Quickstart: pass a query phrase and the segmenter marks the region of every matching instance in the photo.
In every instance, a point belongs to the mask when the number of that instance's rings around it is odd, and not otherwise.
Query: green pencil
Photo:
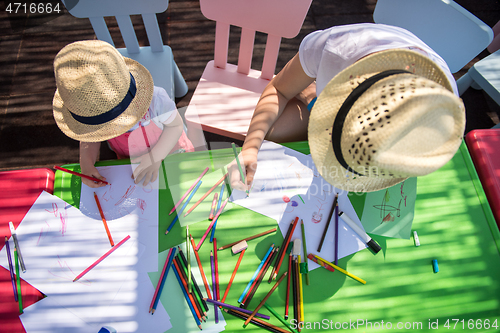
[[[290,323],[288,322],[284,319],[271,307],[265,303],[264,302],[264,306],[279,320],[291,331],[294,333],[297,333],[297,331],[291,327]]]
[[[19,272],[19,262],[18,255],[15,247],[14,249],[14,257],[15,265],[16,279],[16,283],[18,292],[18,296],[19,312],[21,315],[23,312],[22,294],[21,291],[21,284]]]
[[[310,284],[308,272],[307,253],[306,238],[304,224],[302,219],[301,218],[301,223],[302,241],[304,254],[303,259],[304,257],[304,263],[299,264],[303,267],[305,274],[306,281],[306,285]]]
[[[239,160],[238,155],[234,141],[232,144],[231,142],[232,147],[235,157],[240,173],[242,180],[245,184],[246,185],[245,177]],[[248,188],[246,191],[247,196],[249,195]]]
[[[187,224],[186,229],[186,246],[188,271],[187,274],[188,279],[187,283],[188,287],[188,292],[190,293],[192,292],[191,277],[191,272],[190,253],[190,246],[189,231],[189,227]]]

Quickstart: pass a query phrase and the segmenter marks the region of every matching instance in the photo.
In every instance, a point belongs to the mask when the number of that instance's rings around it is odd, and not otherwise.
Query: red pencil
[[[212,298],[207,280],[203,270],[203,268],[201,264],[201,260],[200,260],[198,251],[196,250],[196,246],[193,238],[190,234],[191,245],[192,243],[193,250],[195,254],[198,265],[199,270],[203,280],[208,297],[208,298]]]
[[[274,276],[273,274],[272,279],[275,279],[277,276],[282,262],[286,251],[282,251],[282,252],[279,258],[277,258],[277,264],[274,271]],[[288,244],[294,232],[295,227],[296,227],[299,217],[296,217],[294,222],[290,233],[287,240],[286,238],[283,243],[284,244]]]
[[[241,262],[246,249],[243,249],[241,253],[235,266],[235,268],[229,281],[228,285],[226,289],[223,297],[221,301],[221,302],[225,302],[227,295],[234,279],[237,271]]]
[[[73,281],[74,282],[78,280],[86,274],[93,268],[102,261],[114,251],[129,239],[130,239],[130,236],[129,235],[127,236],[117,244],[114,246],[109,250],[102,256],[86,269],[76,277]]]
[[[105,218],[103,212],[102,208],[99,201],[98,197],[94,191],[94,196],[99,212],[101,217],[107,234],[110,242],[111,246],[114,246],[114,242],[113,240],[110,232]]]
[[[228,173],[226,173],[218,182],[201,197],[184,215],[184,217],[188,215],[193,210],[212,192],[217,186],[221,184],[228,175]]]
[[[205,319],[200,312],[200,310],[198,306],[197,306],[192,293],[188,291],[188,286],[186,281],[181,273],[183,268],[179,267],[179,266],[177,262],[174,257],[173,262],[174,266],[178,273],[182,284],[182,287],[186,292],[192,304],[198,318],[201,321]]]
[[[206,231],[200,240],[196,248],[197,252],[200,249],[204,241],[208,235],[210,231],[211,231],[214,224],[217,220],[225,207],[227,203],[229,198],[226,198],[219,209],[219,210],[216,215],[213,219]]]
[[[153,310],[154,304],[158,294],[158,292],[160,288],[161,282],[163,279],[167,266],[168,260],[170,257],[173,250],[173,248],[170,248],[168,254],[166,258],[165,263],[160,276],[157,286],[154,293],[153,298],[150,305],[149,312],[150,312]]]
[[[196,185],[200,179],[204,176],[209,169],[209,167],[207,167],[196,180],[186,192],[181,198],[174,206],[172,209],[169,213],[169,215],[171,215],[181,203],[185,198],[191,191]]]
[[[105,184],[110,185],[109,183],[103,180],[101,180],[97,178],[85,175],[84,174],[69,170],[58,166],[54,166],[54,169],[66,172],[77,176],[91,180],[95,182],[101,182]]]

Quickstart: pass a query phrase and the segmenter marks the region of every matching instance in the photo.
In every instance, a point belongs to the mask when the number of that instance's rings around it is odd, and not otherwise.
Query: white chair
[[[165,11],[168,6],[168,0],[83,0],[79,1],[69,0],[62,0],[71,15],[80,18],[88,18],[90,21],[98,39],[115,45],[105,22],[104,17],[115,16],[126,48],[119,48],[118,51],[124,56],[136,60],[147,68],[152,75],[155,85],[164,88],[172,99],[184,96],[188,90],[187,84],[174,61],[171,48],[163,43],[156,15]],[[150,46],[140,47],[137,38],[130,16],[141,14]]]
[[[476,89],[482,89],[500,106],[500,50],[499,50],[477,62],[461,77],[457,80],[457,84],[460,95],[464,92],[471,86]]]
[[[493,32],[491,28],[472,14],[452,0],[378,0],[373,15],[375,23],[381,23],[405,28],[414,34],[440,55],[447,63],[452,73],[458,72],[489,45],[493,38]]]
[[[186,111],[185,116],[189,137],[195,147],[201,147],[206,144],[202,130],[239,140],[244,140],[255,107],[262,92],[274,75],[276,63],[282,37],[287,38],[293,38],[299,33],[309,8],[312,0],[200,0],[200,5],[203,15],[209,19],[216,21],[215,48],[214,60],[207,64]],[[267,42],[261,71],[251,68],[252,54],[254,47],[255,31],[267,33]],[[237,65],[227,63],[230,25],[241,27],[242,31]]]

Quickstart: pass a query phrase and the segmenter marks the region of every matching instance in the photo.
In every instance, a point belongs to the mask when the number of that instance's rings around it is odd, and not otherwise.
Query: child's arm
[[[82,173],[89,176],[100,179],[104,181],[107,179],[105,177],[101,176],[94,165],[98,158],[101,142],[80,142],[80,165]],[[82,182],[88,186],[93,188],[106,186],[106,184],[101,182],[97,183],[91,180],[82,177]]]
[[[150,182],[154,182],[158,175],[158,171],[161,165],[162,160],[166,157],[176,144],[183,132],[183,122],[178,112],[176,112],[175,120],[165,125],[161,135],[157,142],[150,152],[135,158],[131,158],[132,163],[140,163],[138,167],[135,170],[132,176],[135,180],[135,183],[139,183],[144,177],[143,185],[146,185]]]

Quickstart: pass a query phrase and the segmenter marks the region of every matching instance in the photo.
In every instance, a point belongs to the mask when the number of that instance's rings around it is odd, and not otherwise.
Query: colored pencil
[[[11,253],[10,248],[9,241],[7,236],[5,236],[5,242],[7,255],[9,267],[10,277],[11,275],[11,280],[13,288],[14,296],[16,302],[18,302],[18,296],[16,282],[14,273],[14,269],[12,261]]]
[[[289,257],[288,273],[287,280],[286,300],[285,303],[285,319],[288,319],[289,308],[290,290],[291,284],[290,286],[291,279],[292,259],[292,255],[290,252]]]
[[[303,255],[304,261],[303,265],[304,269],[304,273],[306,278],[306,285],[308,285],[310,284],[308,271],[307,254],[306,237],[304,224],[302,218],[301,220],[301,224],[302,240],[304,256]]]
[[[175,268],[175,266],[171,267],[173,268],[174,273],[176,276],[179,283],[181,289],[184,295],[186,301],[197,324],[201,331],[201,322],[196,314],[196,313],[187,293],[186,290],[185,290],[180,277],[179,274]]]
[[[238,269],[241,262],[246,249],[243,249],[240,253],[239,257],[236,264],[231,277],[227,286],[223,297],[221,301],[224,303],[230,288],[232,284]]]
[[[315,258],[313,254],[308,254],[307,258],[313,261],[322,267],[332,272],[336,271],[335,270],[334,268]]]
[[[212,298],[209,286],[200,260],[198,251],[196,249],[196,245],[195,245],[193,237],[190,235],[191,242],[195,255],[198,265],[199,270],[203,280],[205,287],[205,289],[209,298]]]
[[[26,272],[26,269],[19,244],[16,231],[12,222],[9,222],[9,228],[14,242],[15,248],[17,251],[18,256],[21,269],[24,272],[22,273]]]
[[[297,286],[297,281],[296,277],[297,277],[296,273],[295,258],[292,258],[292,270],[291,268],[292,275],[291,280],[292,278],[292,287],[293,303],[293,307],[294,313],[293,320],[294,318],[297,323],[298,321],[298,316],[297,312],[298,308],[298,298],[296,284]]]
[[[335,235],[334,242],[335,240],[334,255],[334,264],[337,265],[338,265],[338,260],[339,240],[339,222],[338,217],[339,219],[338,210],[338,201],[335,207]],[[303,252],[306,253],[308,252]]]
[[[322,248],[325,238],[326,234],[330,224],[331,219],[333,215],[335,208],[337,204],[338,198],[338,194],[336,194],[334,199],[333,204],[330,210],[322,236],[318,247],[317,252],[320,252]]]
[[[207,229],[198,243],[196,250],[198,251],[202,245],[212,228],[212,227],[219,217],[225,207],[227,203],[229,198],[226,198],[221,206],[219,210]]]
[[[204,297],[194,276],[191,271],[192,284],[195,289],[194,292],[195,290],[196,295],[200,298],[205,312],[209,310],[207,305],[205,301],[203,299]],[[187,262],[188,262],[183,252],[180,247],[178,247],[179,253],[179,257],[180,255],[182,265],[184,270],[187,271],[188,267]]]
[[[278,254],[277,260],[272,270],[268,280],[268,284],[269,282],[270,284],[273,279],[274,274],[276,270],[276,266],[278,265],[278,261],[281,255],[281,252],[285,250],[286,250],[286,248],[285,244],[289,244],[287,243],[287,239],[289,238],[291,231],[292,233],[293,223],[294,222],[293,219],[288,228],[284,238],[283,241],[280,252]]]
[[[216,210],[217,212],[220,208],[222,203],[223,194],[225,186],[225,185],[224,181],[222,184],[220,193]],[[211,231],[210,242],[213,242],[213,239],[215,235],[216,225],[217,227],[217,221],[215,221]]]
[[[265,275],[273,260],[276,256],[279,249],[275,248],[273,252],[271,253],[270,258],[263,268],[254,285],[247,294],[246,298],[245,298],[240,306],[247,308],[261,283]]]
[[[130,237],[128,234],[126,237],[114,246],[98,259],[81,273],[72,281],[74,282],[78,280],[86,274],[93,268],[97,265],[127,241]]]
[[[258,311],[269,298],[286,276],[287,274],[287,272],[285,272],[278,280],[268,293],[260,303],[254,310],[250,316],[247,319],[244,324],[244,327],[246,327],[250,321],[255,315]]]
[[[54,166],[54,169],[69,173],[70,174],[84,178],[91,180],[98,183],[99,182],[101,182],[107,185],[110,185],[107,181],[101,180],[97,178],[85,175],[84,174],[69,170],[58,166]]]
[[[296,333],[297,333],[297,331],[291,327],[290,323],[288,322],[282,317],[270,306],[265,301],[264,305],[275,317],[276,318],[284,324],[291,332]]]
[[[203,183],[201,182],[203,181],[199,180],[194,189],[190,194],[188,198],[184,204],[181,208],[181,209],[174,218],[165,232],[165,234],[169,234],[167,233],[171,230],[175,223],[179,218],[185,208],[189,203],[191,199],[197,191],[200,186]]]
[[[201,302],[193,292],[191,292],[187,291],[189,297],[200,320],[205,321],[206,319],[204,311],[202,308]],[[186,272],[183,268],[181,264],[181,261],[178,255],[174,258],[173,264],[176,268],[185,289],[188,290],[188,285]]]
[[[242,181],[245,185],[246,187],[246,182],[244,173],[239,160],[238,155],[234,141],[231,145],[234,153],[237,164],[240,174]],[[245,191],[248,197],[249,193],[248,189],[247,188]]]
[[[172,264],[174,256],[175,256],[175,247],[170,254],[169,252],[169,254],[166,261],[166,269],[164,266],[164,271],[161,276],[159,282],[157,286],[157,291],[155,298],[154,296],[154,301],[153,305],[151,309],[151,313],[154,314],[161,296],[161,294],[165,284],[167,276],[168,276],[168,272]]]
[[[215,267],[213,255],[213,251],[211,251],[210,254],[211,267],[212,277],[212,289],[215,300],[217,298],[216,293],[215,287],[216,287],[215,271]],[[215,323],[218,323],[218,312],[217,305],[214,305],[215,317]]]
[[[14,250],[14,255],[15,267],[16,279],[16,283],[18,295],[18,297],[19,313],[22,314],[23,312],[22,292],[21,291],[21,283],[19,270],[19,266],[17,249],[15,247]]]
[[[205,300],[208,302],[221,307],[236,310],[240,311],[247,314],[251,314],[253,312],[252,311],[240,308],[236,306],[225,303],[221,301],[214,300],[212,299],[206,298]],[[259,317],[267,320],[271,319],[269,318],[271,317],[264,314],[258,313],[254,316]]]
[[[303,322],[304,322],[304,307],[303,294],[302,275],[300,272],[300,268],[299,269],[299,275],[298,273],[299,281],[299,287],[300,295],[299,293],[300,305],[300,321]],[[300,262],[301,258],[299,253],[298,258],[298,262],[299,268],[300,266]]]
[[[214,265],[215,269],[216,287],[215,291],[216,295],[216,298],[219,302],[220,298],[219,281],[218,263],[218,259],[216,242],[216,238],[214,238],[213,246],[214,248]]]
[[[296,301],[296,308],[297,306],[296,317],[297,322],[298,324],[301,320],[301,316],[300,318],[301,313],[300,306],[300,290],[299,281],[300,271],[298,263],[297,257],[294,258],[295,276],[295,282],[296,296],[297,294]],[[298,327],[298,331],[300,332],[301,331],[300,327]]]
[[[155,313],[154,312],[156,308],[157,300],[158,299],[160,298],[158,294],[160,289],[162,288],[161,285],[163,281],[165,274],[165,273],[170,266],[172,258],[171,256],[173,249],[174,248],[170,248],[168,253],[157,285],[150,305],[149,312]]]
[[[272,275],[272,279],[275,279],[277,276],[286,251],[286,247],[285,249],[282,245],[282,250],[283,250],[281,254],[277,259],[277,265],[275,266],[274,275]],[[299,218],[297,216],[294,221],[290,232],[287,239],[282,243],[284,244],[288,244],[293,234],[297,224]],[[270,278],[271,280],[271,275]]]
[[[259,237],[266,235],[273,232],[277,230],[277,228],[273,228],[271,229],[260,233],[237,241],[223,246],[218,249],[219,250],[223,250],[229,248],[230,248],[234,245],[243,241],[247,241],[252,240]]]
[[[208,218],[210,221],[213,220],[214,214],[214,212],[216,208],[218,196],[218,193],[215,193],[213,199],[211,209],[209,214],[209,218]]]
[[[338,271],[354,279],[363,284],[366,284],[366,281],[350,273],[338,266],[333,264],[322,258],[316,255],[313,256],[317,258],[317,259],[332,267]]]
[[[113,240],[107,224],[100,202],[96,193],[94,191],[94,196],[99,212],[103,223],[109,240],[112,247],[114,246],[114,242]]]
[[[285,330],[278,327],[274,325],[257,318],[253,317],[249,322],[253,324],[268,331],[275,333],[287,333],[289,332]],[[243,320],[246,320],[249,316],[250,315],[240,312],[242,311],[236,310],[224,309],[225,312],[239,318]]]
[[[185,198],[198,183],[201,179],[207,172],[209,169],[209,167],[206,167],[205,169],[191,186],[185,193],[178,202],[177,202],[169,213],[170,216],[177,208]]]
[[[241,303],[247,292],[257,276],[267,259],[272,251],[274,247],[274,244],[272,244],[254,273],[254,274],[251,279],[247,285],[245,289],[238,300],[238,303]]]
[[[192,293],[191,280],[191,272],[190,251],[189,229],[189,225],[187,225],[186,228],[186,241],[187,261],[188,270],[187,274],[188,278],[187,284],[188,282],[188,292]]]
[[[210,193],[218,186],[221,184],[228,175],[227,173],[210,189],[188,210],[184,216],[186,216],[192,212]]]

